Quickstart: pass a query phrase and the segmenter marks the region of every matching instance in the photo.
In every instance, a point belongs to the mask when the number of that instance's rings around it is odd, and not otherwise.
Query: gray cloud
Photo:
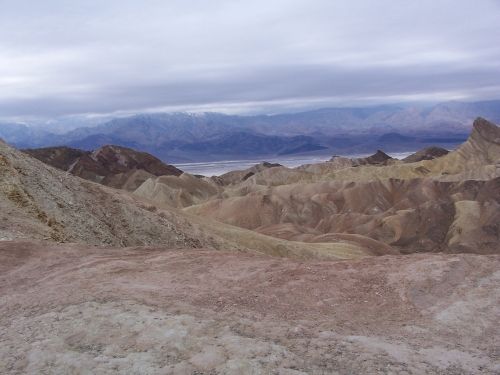
[[[470,100],[500,97],[500,50],[497,46],[500,35],[500,3],[496,1],[433,1],[405,2],[393,0],[371,1],[314,1],[300,0],[250,1],[226,0],[209,2],[198,0],[170,1],[53,1],[0,0],[0,117],[50,117],[81,113],[103,113],[166,109],[199,110],[221,110],[229,112],[272,111],[333,105],[346,105],[403,101]]]

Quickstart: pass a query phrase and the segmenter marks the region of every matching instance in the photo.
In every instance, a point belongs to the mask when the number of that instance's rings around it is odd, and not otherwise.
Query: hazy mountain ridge
[[[143,114],[112,119],[96,126],[78,128],[63,134],[52,134],[39,128],[13,124],[0,125],[0,137],[18,147],[26,148],[63,145],[81,149],[92,150],[107,144],[113,144],[148,152],[164,160],[172,162],[182,161],[222,160],[252,155],[256,157],[313,152],[321,152],[328,149],[328,153],[351,153],[372,152],[379,148],[389,151],[410,151],[433,145],[452,148],[465,140],[471,128],[473,119],[480,116],[490,119],[494,122],[500,122],[500,100],[470,103],[450,102],[422,108],[399,105],[369,107],[365,108],[329,108],[296,113],[269,115],[241,116],[212,113],[193,114],[187,113],[163,113]]]

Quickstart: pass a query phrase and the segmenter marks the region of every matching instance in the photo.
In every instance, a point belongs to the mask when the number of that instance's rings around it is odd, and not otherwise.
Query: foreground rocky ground
[[[304,261],[205,249],[170,250],[163,247],[101,248],[79,245],[0,241],[0,374],[101,374],[114,373],[137,374],[418,374],[492,374],[500,372],[500,255],[422,254],[374,257],[342,261]]]

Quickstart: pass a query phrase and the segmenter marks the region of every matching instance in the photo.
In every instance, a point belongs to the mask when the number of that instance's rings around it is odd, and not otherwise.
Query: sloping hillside
[[[163,244],[176,247],[199,246],[210,243],[210,238],[193,234],[197,231],[187,221],[167,211],[158,212],[155,207],[148,206],[126,193],[109,189],[103,186],[77,178],[67,173],[51,167],[0,142],[0,239],[26,238],[78,242],[99,245],[130,245]]]

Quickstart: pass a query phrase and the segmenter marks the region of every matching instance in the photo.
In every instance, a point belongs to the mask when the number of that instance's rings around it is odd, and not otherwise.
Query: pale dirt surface
[[[201,249],[171,250],[162,247],[98,248],[79,245],[0,241],[0,373],[5,374],[387,374],[492,374],[500,373],[500,255],[424,254],[373,257],[347,261],[304,261]]]

